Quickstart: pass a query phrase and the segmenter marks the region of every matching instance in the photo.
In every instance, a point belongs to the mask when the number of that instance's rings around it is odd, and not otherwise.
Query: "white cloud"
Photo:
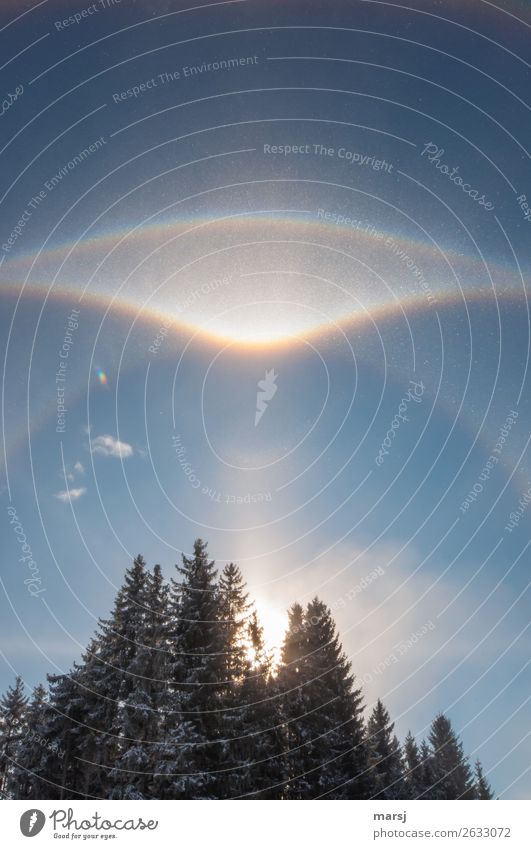
[[[92,453],[119,458],[126,458],[132,456],[133,452],[132,446],[125,442],[122,442],[110,435],[102,435],[91,440],[90,446]]]
[[[68,465],[63,468],[64,469],[59,470],[58,475],[70,483],[74,482],[77,475],[85,474],[85,469],[83,465],[79,460],[74,464],[73,468]]]
[[[77,500],[83,496],[87,491],[85,487],[79,487],[61,491],[56,493],[55,497],[62,502],[66,503]]]

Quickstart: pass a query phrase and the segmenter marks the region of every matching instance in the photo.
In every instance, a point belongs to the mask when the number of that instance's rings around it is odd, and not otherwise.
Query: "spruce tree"
[[[172,624],[169,612],[169,589],[162,576],[160,566],[155,566],[153,574],[148,575],[144,633],[145,643],[137,655],[132,671],[137,677],[138,684],[129,701],[128,723],[135,723],[136,740],[123,757],[124,764],[139,774],[128,784],[127,797],[171,799],[187,799],[203,793],[204,781],[198,770],[196,754],[201,740],[198,736],[191,721],[183,719],[179,694],[171,684],[171,644]]]
[[[150,743],[143,742],[143,754],[146,769],[152,773],[149,782],[150,797],[160,799],[188,799],[200,794],[204,783],[201,775],[194,775],[196,768],[196,747],[200,741],[191,722],[183,718],[179,695],[171,682],[172,664],[172,644],[171,639],[173,628],[169,602],[169,587],[163,580],[160,566],[155,566],[153,575],[149,576],[147,606],[149,612],[146,630],[146,638],[149,644],[149,660],[150,678],[148,692],[151,709],[146,724],[146,737],[149,728]]]
[[[474,799],[474,787],[470,767],[467,759],[464,755],[462,744],[452,727],[450,720],[444,714],[439,714],[432,723],[429,736],[429,741],[433,756],[434,788],[438,798],[447,799]]]
[[[182,759],[196,743],[192,724],[182,723],[180,704],[170,682],[171,662],[171,623],[168,605],[169,590],[158,564],[150,574],[140,554],[125,575],[124,582],[117,595],[110,618],[100,621],[99,629],[84,657],[84,663],[79,672],[84,689],[86,709],[86,732],[82,737],[83,756],[87,760],[85,794],[113,798],[134,799],[157,798],[188,798],[190,780],[184,775],[191,766]]]
[[[343,652],[330,611],[323,602],[316,598],[308,605],[305,613],[297,603],[290,608],[288,628],[282,651],[282,662],[278,676],[278,686],[281,700],[285,737],[284,765],[286,778],[284,797],[289,798],[311,799],[320,797],[333,798],[366,798],[368,794],[367,749],[364,734],[361,691],[355,688],[350,665]]]
[[[179,581],[172,580],[171,607],[173,621],[171,674],[174,688],[179,698],[184,719],[192,723],[196,740],[196,764],[203,783],[194,798],[219,797],[223,794],[224,740],[223,698],[226,693],[224,633],[220,611],[220,599],[214,562],[208,560],[207,545],[200,538],[194,544],[193,558],[183,555],[181,567],[177,567],[180,577]]]
[[[250,606],[244,580],[238,567],[232,562],[225,566],[220,575],[218,584],[220,627],[223,656],[223,687],[219,690],[222,702],[224,737],[223,751],[224,771],[222,779],[224,797],[231,798],[241,794],[243,786],[242,770],[245,764],[245,745],[242,739],[246,732],[245,710],[241,698],[241,690],[249,665],[248,659],[249,645],[247,638],[248,614]]]
[[[134,689],[137,678],[129,671],[138,650],[137,636],[141,639],[146,609],[146,598],[147,572],[144,559],[139,554],[126,571],[123,583],[116,596],[110,616],[99,621],[98,629],[76,671],[83,699],[83,718],[85,729],[80,741],[80,750],[86,764],[84,793],[88,796],[108,798],[121,793],[127,782],[127,773],[118,774],[115,770],[118,762],[125,752],[129,744],[124,738],[124,720],[123,707]]]
[[[434,757],[429,745],[424,739],[420,748],[421,774],[421,779],[422,791],[418,797],[422,799],[436,799],[441,798],[441,789],[437,786],[434,762]]]
[[[25,717],[28,700],[24,693],[24,684],[21,677],[17,676],[14,686],[10,686],[0,700],[0,798],[14,798],[15,790],[13,783],[13,773],[16,766],[16,758],[17,748],[25,732]]]
[[[300,604],[294,603],[288,611],[288,625],[281,652],[281,663],[276,682],[283,723],[283,777],[284,781],[283,798],[290,799],[300,799],[309,798],[311,787],[306,775],[307,767],[307,746],[311,740],[307,724],[307,715],[310,709],[308,694],[305,690],[306,676],[305,661],[307,653],[307,640],[304,610]]]
[[[423,778],[423,765],[420,752],[415,740],[410,731],[408,731],[404,743],[403,749],[405,770],[404,773],[404,783],[405,797],[409,799],[416,799],[420,798],[426,789]]]
[[[247,661],[248,645],[246,641],[248,622],[248,613],[251,606],[248,601],[248,595],[243,578],[239,569],[234,563],[228,563],[221,572],[218,585],[219,599],[219,612],[225,664],[224,677],[229,685],[240,684],[247,669]]]
[[[26,709],[23,733],[16,749],[16,765],[13,771],[13,775],[16,798],[21,799],[30,799],[35,797],[34,789],[35,785],[34,769],[39,764],[43,746],[55,748],[54,743],[41,736],[39,730],[42,725],[45,705],[47,701],[47,690],[40,684],[34,688],[31,699]]]
[[[153,778],[156,768],[156,758],[160,729],[160,714],[164,701],[167,648],[166,632],[168,615],[168,591],[163,579],[160,566],[155,566],[153,574],[147,572],[139,585],[136,610],[135,646],[122,673],[128,683],[119,706],[117,716],[118,732],[122,740],[121,753],[110,776],[113,785],[112,798],[141,799],[152,798]]]
[[[399,799],[404,797],[403,766],[401,749],[397,737],[393,733],[395,724],[391,722],[390,715],[379,698],[367,723],[367,740],[369,751],[369,762],[370,776],[373,787],[371,798],[380,799]]]
[[[41,746],[38,761],[35,765],[32,776],[33,799],[60,799],[83,798],[86,779],[86,767],[82,755],[82,740],[86,732],[84,721],[84,705],[82,691],[79,682],[79,670],[75,668],[69,673],[57,675],[48,675],[49,697],[43,704],[41,721],[38,726],[38,736],[47,743]]]
[[[330,611],[321,600],[315,598],[308,604],[305,616],[306,644],[306,655],[304,662],[306,680],[305,691],[310,708],[305,721],[311,740],[307,747],[307,763],[306,778],[310,786],[309,797],[346,798],[364,798],[367,791],[367,752],[364,735],[363,711],[361,690],[354,687],[354,679],[349,662],[343,652]]]
[[[84,729],[79,742],[80,755],[85,763],[85,778],[83,791],[86,797],[109,798],[112,789],[109,780],[109,774],[118,756],[119,744],[117,720],[118,706],[117,696],[121,682],[121,673],[116,661],[115,650],[119,636],[106,631],[108,620],[100,620],[100,632],[91,639],[80,664],[76,664],[75,668],[81,696],[83,700],[83,717]]]
[[[478,758],[475,763],[475,773],[474,794],[476,799],[481,800],[491,800],[494,798],[491,786],[485,776],[483,770],[481,763]]]
[[[238,743],[239,762],[237,789],[233,796],[248,796],[254,799],[281,799],[283,774],[282,755],[282,734],[280,709],[272,673],[272,658],[264,646],[263,630],[254,610],[248,625],[248,639],[249,653],[246,672],[239,694],[241,708]]]

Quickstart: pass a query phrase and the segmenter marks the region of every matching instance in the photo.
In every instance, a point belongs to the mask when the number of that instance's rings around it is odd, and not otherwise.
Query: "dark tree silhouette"
[[[372,783],[372,798],[383,799],[395,799],[404,798],[405,793],[404,789],[403,766],[402,755],[400,745],[394,731],[394,725],[387,710],[379,698],[367,723],[367,742],[369,750],[369,766]]]
[[[14,686],[10,686],[0,702],[0,798],[10,798],[13,771],[16,764],[17,748],[24,736],[25,730],[25,712],[28,701],[24,694],[24,684],[21,677],[17,677]]]
[[[452,727],[450,720],[443,714],[439,714],[433,721],[430,731],[429,738],[432,754],[434,781],[432,786],[435,798],[448,799],[473,799],[475,795],[472,776],[468,761],[463,752],[462,744]]]
[[[474,787],[476,800],[489,800],[493,799],[493,794],[490,785],[483,772],[483,769],[480,761],[476,759],[475,766],[475,785]]]

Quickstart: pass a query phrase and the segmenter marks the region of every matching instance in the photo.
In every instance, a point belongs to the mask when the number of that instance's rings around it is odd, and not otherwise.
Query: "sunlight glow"
[[[260,346],[288,342],[311,334],[328,325],[326,318],[319,312],[295,303],[289,303],[260,301],[256,303],[239,304],[236,308],[209,315],[204,306],[202,312],[191,312],[186,317],[187,322],[205,335],[214,337],[231,343]]]
[[[271,602],[263,599],[257,598],[256,603],[256,607],[260,623],[264,630],[264,640],[267,651],[272,653],[274,665],[278,663],[287,625],[287,615],[286,611]],[[253,660],[252,655],[248,659]]]

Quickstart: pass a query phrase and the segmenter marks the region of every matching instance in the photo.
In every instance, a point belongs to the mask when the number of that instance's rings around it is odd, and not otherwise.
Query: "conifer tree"
[[[140,734],[134,747],[138,751],[134,756],[142,762],[143,775],[138,777],[129,796],[139,793],[144,797],[166,799],[186,799],[201,795],[205,781],[198,772],[196,752],[201,740],[196,733],[192,722],[183,718],[178,692],[171,685],[171,637],[172,625],[169,613],[169,587],[163,580],[160,566],[155,566],[153,574],[148,576],[147,593],[147,619],[145,627],[146,644],[138,658],[137,665],[144,669],[144,694],[145,708],[139,709],[142,717],[138,718],[139,692],[135,693],[135,711],[140,728]],[[127,753],[131,763],[135,760]]]
[[[368,793],[367,764],[367,747],[364,738],[361,691],[355,688],[350,666],[343,652],[330,611],[323,602],[316,598],[308,605],[306,612],[297,604],[290,609],[288,628],[282,652],[282,663],[278,677],[285,731],[285,742],[286,798],[365,798]]]
[[[149,746],[149,765],[152,770],[151,795],[158,799],[187,799],[202,796],[205,782],[197,764],[197,754],[201,739],[196,732],[193,723],[183,715],[180,694],[172,683],[172,637],[174,625],[171,615],[168,585],[163,581],[160,566],[155,566],[149,585],[148,603],[150,622],[148,634],[151,647],[152,667],[151,703],[156,716],[151,717],[151,734],[156,741]]]
[[[225,566],[220,575],[218,588],[219,594],[219,612],[225,664],[224,675],[225,679],[230,685],[241,683],[244,675],[247,670],[247,660],[248,646],[246,642],[248,621],[248,613],[251,606],[248,601],[248,595],[243,578],[239,569],[234,563],[230,563]]]
[[[224,749],[225,772],[223,780],[225,796],[229,798],[241,796],[248,787],[248,772],[250,763],[262,755],[258,750],[250,750],[249,742],[257,743],[256,731],[250,727],[250,713],[252,709],[246,702],[250,695],[248,686],[252,681],[258,684],[261,677],[257,663],[253,663],[250,656],[253,652],[249,624],[249,597],[240,569],[233,563],[229,563],[222,571],[219,580],[219,593],[223,648],[225,662],[224,671],[225,685],[222,692],[223,704],[223,721],[225,734]],[[254,636],[258,640],[258,630]],[[257,629],[258,623],[254,614]]]
[[[146,572],[139,588],[135,634],[135,647],[123,672],[128,680],[128,692],[120,703],[117,716],[118,729],[123,742],[120,756],[110,777],[114,784],[112,798],[135,799],[152,798],[153,777],[157,764],[156,759],[160,728],[160,718],[165,686],[167,648],[166,633],[168,614],[168,590],[164,583],[160,566],[155,566],[153,574]]]
[[[433,760],[434,782],[434,788],[437,798],[448,799],[474,799],[474,787],[470,767],[466,758],[463,753],[463,746],[453,729],[450,721],[445,715],[439,714],[434,720],[431,726],[429,737]]]
[[[288,611],[288,625],[281,653],[281,664],[277,678],[277,689],[283,723],[283,772],[284,782],[283,799],[301,799],[309,797],[310,784],[306,777],[306,747],[310,739],[306,718],[310,708],[309,699],[305,690],[306,676],[305,661],[307,653],[307,640],[304,610],[300,604],[294,603]]]
[[[306,656],[304,660],[306,680],[305,690],[310,709],[305,720],[311,740],[307,747],[307,765],[306,778],[310,786],[309,797],[314,798],[322,796],[329,798],[364,798],[367,791],[367,752],[364,735],[363,711],[361,689],[355,689],[351,667],[342,649],[330,611],[321,600],[315,598],[308,604],[305,616],[306,642]]]
[[[43,714],[47,698],[47,690],[40,684],[34,688],[31,699],[26,709],[22,735],[16,749],[16,765],[13,771],[13,776],[16,798],[23,799],[30,799],[35,797],[34,789],[35,785],[35,780],[33,772],[40,759],[43,746],[48,746],[55,750],[55,744],[40,735],[39,730],[43,721]]]
[[[224,737],[224,774],[223,778],[224,794],[228,799],[241,794],[243,780],[242,771],[245,764],[245,745],[242,740],[247,730],[244,704],[242,704],[241,691],[245,677],[249,670],[248,616],[250,606],[244,580],[238,567],[232,562],[223,568],[218,581],[220,629],[224,664],[222,676],[225,682],[220,691],[222,701]]]
[[[152,798],[166,800],[178,800],[215,798],[212,793],[212,784],[208,776],[199,772],[197,764],[201,761],[200,750],[202,742],[191,721],[173,722],[174,711],[170,715],[162,715],[160,727],[160,740],[153,748],[153,755],[156,762],[152,777]],[[176,707],[180,703],[174,701]]]
[[[38,760],[32,772],[33,798],[40,799],[66,799],[83,797],[86,783],[86,775],[85,764],[82,757],[82,741],[86,731],[84,723],[84,706],[81,688],[79,682],[79,669],[74,669],[69,673],[57,675],[48,675],[49,693],[48,700],[43,703],[42,719],[38,727],[39,737],[47,743],[41,746]]]
[[[489,800],[493,799],[493,793],[490,785],[484,774],[481,763],[478,758],[475,763],[475,777],[474,794],[476,799],[481,800]]]
[[[428,743],[423,739],[420,749],[421,773],[421,779],[422,791],[418,797],[422,799],[435,799],[440,798],[441,789],[437,787],[433,754]]]
[[[372,793],[372,798],[381,799],[400,799],[404,796],[403,767],[401,748],[394,732],[394,725],[391,721],[390,715],[379,698],[367,723],[367,741],[369,749],[369,761],[370,775],[373,786]]]
[[[155,566],[152,574],[146,570],[143,558],[139,555],[125,575],[124,582],[117,595],[110,618],[100,621],[98,630],[77,671],[83,690],[85,727],[81,737],[80,748],[86,764],[84,793],[88,796],[131,799],[156,798],[188,798],[190,780],[186,775],[193,765],[182,761],[185,751],[189,753],[196,741],[192,724],[182,723],[179,702],[169,680],[171,667],[171,625],[168,608],[168,589],[159,566]]]
[[[254,610],[248,625],[248,637],[249,655],[247,659],[247,669],[239,694],[241,705],[241,723],[239,729],[238,748],[240,764],[238,775],[237,791],[233,796],[249,796],[254,799],[281,799],[283,774],[282,759],[282,738],[281,717],[278,700],[272,676],[272,659],[264,646],[263,630]]]
[[[13,782],[13,773],[16,766],[16,756],[18,744],[24,735],[25,727],[25,717],[28,700],[24,693],[24,684],[21,677],[17,676],[14,686],[9,686],[6,692],[0,700],[0,798],[11,798],[14,791]]]
[[[415,740],[410,731],[408,731],[404,743],[404,764],[405,768],[404,775],[404,785],[406,797],[410,799],[416,799],[420,798],[426,789],[423,778],[423,765],[420,752]]]
[[[79,752],[85,763],[84,793],[88,798],[101,796],[108,798],[112,790],[109,780],[109,775],[118,755],[119,745],[117,722],[118,703],[117,696],[119,691],[121,675],[119,667],[115,663],[114,652],[118,636],[105,632],[106,623],[110,620],[100,620],[100,632],[92,638],[82,658],[82,662],[75,665],[76,678],[79,683],[80,695],[83,701],[83,731],[80,735]]]
[[[220,612],[220,599],[214,562],[208,559],[207,546],[200,538],[194,544],[193,558],[182,556],[183,566],[177,567],[181,581],[172,581],[171,606],[174,623],[172,637],[173,643],[171,671],[172,679],[181,704],[183,717],[192,723],[197,740],[196,751],[196,765],[203,778],[203,783],[200,797],[219,797],[223,793],[222,770],[224,766],[224,749],[221,741],[225,738],[223,720],[223,697],[226,692],[224,638]]]
[[[85,729],[80,745],[81,753],[87,764],[84,789],[87,796],[101,795],[106,798],[121,794],[127,785],[127,772],[116,772],[117,765],[129,745],[130,736],[124,733],[124,709],[138,681],[134,673],[134,661],[142,641],[142,637],[147,610],[147,585],[148,577],[144,559],[139,554],[125,574],[123,583],[118,592],[109,618],[100,620],[97,632],[83,658],[83,664],[77,668],[77,676],[83,696],[83,718]]]

